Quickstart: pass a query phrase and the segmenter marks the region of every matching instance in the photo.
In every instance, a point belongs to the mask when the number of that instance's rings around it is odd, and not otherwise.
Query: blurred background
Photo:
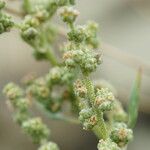
[[[98,22],[100,26],[101,48],[103,52],[103,63],[98,70],[93,76],[94,79],[102,78],[110,82],[117,89],[119,98],[123,102],[125,107],[128,102],[129,97],[133,82],[138,68],[142,66],[143,72],[142,87],[141,94],[140,109],[138,121],[134,134],[135,134],[134,141],[129,146],[129,150],[150,150],[150,74],[150,4],[150,0],[84,0],[77,0],[77,8],[80,12],[80,16],[77,23],[83,24],[90,19]],[[38,62],[33,59],[32,54],[32,49],[21,40],[17,31],[12,31],[9,33],[5,33],[0,36],[0,91],[2,91],[3,86],[10,81],[18,83],[22,77],[30,72],[35,72],[39,75],[43,75],[49,71],[49,64],[45,62]],[[62,122],[49,120],[44,117],[45,120],[49,125],[52,131],[52,136],[51,138],[59,144],[62,150],[96,150],[97,140],[93,134],[82,130],[82,127],[68,124]],[[0,96],[0,150],[33,150],[37,147],[31,143],[30,139],[24,135],[18,126],[13,122],[10,111],[8,109],[5,103],[5,99],[1,93]],[[11,8],[19,10],[20,9],[18,0],[5,0]],[[18,20],[20,20],[16,17],[14,18]]]

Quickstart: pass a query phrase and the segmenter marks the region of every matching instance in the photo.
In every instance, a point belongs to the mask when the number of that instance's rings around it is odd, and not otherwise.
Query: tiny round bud
[[[4,95],[5,93],[8,98],[9,99],[14,101],[15,104],[17,98],[19,98],[23,96],[23,92],[22,89],[21,89],[16,85],[13,83],[9,83],[4,87],[3,91]]]
[[[26,98],[19,98],[16,103],[15,107],[22,112],[28,111],[27,110],[30,103],[30,101]]]
[[[81,110],[79,114],[79,119],[83,125],[83,129],[88,130],[93,128],[97,123],[98,119],[94,112],[93,112],[92,108],[85,108]]]
[[[32,96],[32,94],[38,98],[36,99],[42,100],[43,99],[47,99],[49,96],[50,92],[49,88],[47,84],[43,78],[40,78],[36,80],[35,81],[31,86],[30,85],[28,91]]]
[[[41,143],[43,141],[47,140],[48,137],[50,132],[49,131],[49,130],[45,124],[43,124],[42,120],[39,118],[33,118],[28,120],[24,122],[23,121],[22,127],[27,134],[31,136],[31,137],[35,143]]]
[[[53,142],[47,142],[49,143],[42,144],[42,146],[37,150],[59,150],[59,148],[57,144]]]
[[[121,150],[117,145],[117,144],[112,141],[110,140],[112,139],[107,139],[105,140],[101,139],[98,144],[97,148],[99,149],[97,150]]]
[[[71,7],[63,7],[60,11],[60,16],[61,16],[63,21],[69,23],[73,23],[78,15],[79,15],[79,12]]]
[[[10,16],[2,13],[1,11],[0,14],[0,34],[4,32],[6,32],[10,30],[10,28],[12,28],[14,24],[14,22],[12,21]]]
[[[114,97],[113,93],[107,88],[101,88],[99,91],[99,88],[96,94],[95,102],[94,103],[95,107],[96,107],[101,111],[108,111],[112,110],[115,98]]]
[[[72,30],[68,33],[68,37],[69,41],[74,41],[76,43],[82,43],[86,38],[86,31],[84,27],[83,26],[79,26],[77,27],[73,30]]]
[[[22,32],[22,36],[25,40],[29,41],[35,39],[37,37],[38,33],[38,32],[35,28],[31,27],[27,29]]]
[[[5,2],[0,0],[0,9],[4,8],[6,3]]]
[[[83,81],[77,80],[74,85],[75,93],[77,96],[84,98],[85,97],[87,93],[87,89],[86,88],[82,82]]]
[[[43,9],[39,10],[38,10],[35,15],[35,17],[40,21],[38,22],[42,22],[46,20],[47,18],[48,20],[49,15],[47,11]]]
[[[115,123],[111,132],[110,138],[113,139],[111,140],[118,144],[119,147],[125,147],[127,143],[131,141],[133,137],[133,131],[130,129],[128,129],[126,124],[124,123]]]
[[[59,67],[55,67],[51,69],[48,74],[46,78],[49,83],[56,83],[60,82],[62,75],[62,69]]]

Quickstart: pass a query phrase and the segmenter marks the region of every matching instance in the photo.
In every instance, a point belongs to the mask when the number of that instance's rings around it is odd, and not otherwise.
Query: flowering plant
[[[100,150],[121,150],[127,148],[128,143],[133,139],[133,133],[132,129],[136,123],[138,105],[140,81],[140,73],[138,74],[132,94],[128,113],[124,110],[115,93],[113,88],[106,82],[93,83],[90,76],[102,62],[102,53],[98,50],[99,45],[98,30],[98,25],[92,21],[87,22],[85,25],[76,25],[75,21],[80,13],[74,8],[75,0],[24,0],[23,3],[24,13],[22,14],[23,18],[22,23],[15,23],[10,16],[6,15],[3,10],[5,7],[5,2],[0,1],[0,33],[6,32],[13,28],[17,28],[19,31],[22,39],[33,48],[33,56],[38,60],[44,60],[49,61],[52,66],[47,74],[41,77],[36,78],[33,76],[28,76],[23,83],[23,89],[14,83],[8,83],[5,87],[3,91],[7,98],[10,105],[12,106],[14,119],[26,134],[32,138],[33,142],[39,144],[39,150],[59,150],[58,145],[48,139],[51,130],[45,125],[40,117],[34,117],[30,110],[32,105],[35,103],[46,112],[52,119],[61,120],[71,123],[82,124],[84,130],[90,130],[98,137],[99,141],[97,148]],[[53,22],[52,18],[57,11],[60,17],[67,27],[67,34],[65,34],[64,30]],[[58,35],[67,37],[66,43],[59,48],[56,45]],[[67,116],[62,108],[66,103],[70,103],[70,111],[73,116]],[[57,57],[55,54],[55,49],[59,49],[62,54],[62,59]]]

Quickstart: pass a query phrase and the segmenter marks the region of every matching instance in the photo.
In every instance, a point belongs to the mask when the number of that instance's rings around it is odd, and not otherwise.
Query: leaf
[[[128,125],[130,128],[134,128],[137,120],[138,115],[138,111],[139,105],[140,94],[141,80],[142,72],[141,68],[139,68],[136,78],[136,79],[131,92],[130,99],[128,107],[128,117],[129,115],[128,120]]]

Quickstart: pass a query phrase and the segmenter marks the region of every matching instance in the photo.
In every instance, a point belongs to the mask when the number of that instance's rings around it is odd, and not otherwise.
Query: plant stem
[[[55,120],[62,121],[74,124],[80,124],[79,120],[73,117],[71,117],[64,115],[61,113],[55,113],[49,112],[49,111],[45,109],[43,105],[39,103],[35,103],[37,106],[38,107],[42,110],[43,110],[43,111],[50,119]]]
[[[97,108],[94,108],[98,118],[98,122],[97,124],[93,129],[93,131],[98,138],[101,139],[99,138],[106,139],[108,137],[108,133],[107,130],[106,125],[103,118],[103,113],[98,111]],[[94,103],[95,97],[95,93],[93,84],[91,80],[89,79],[87,75],[84,75],[84,82],[87,89],[87,92],[90,103],[92,106]]]
[[[57,66],[58,64],[56,57],[54,55],[51,50],[48,50],[46,54],[47,58],[53,66]]]

